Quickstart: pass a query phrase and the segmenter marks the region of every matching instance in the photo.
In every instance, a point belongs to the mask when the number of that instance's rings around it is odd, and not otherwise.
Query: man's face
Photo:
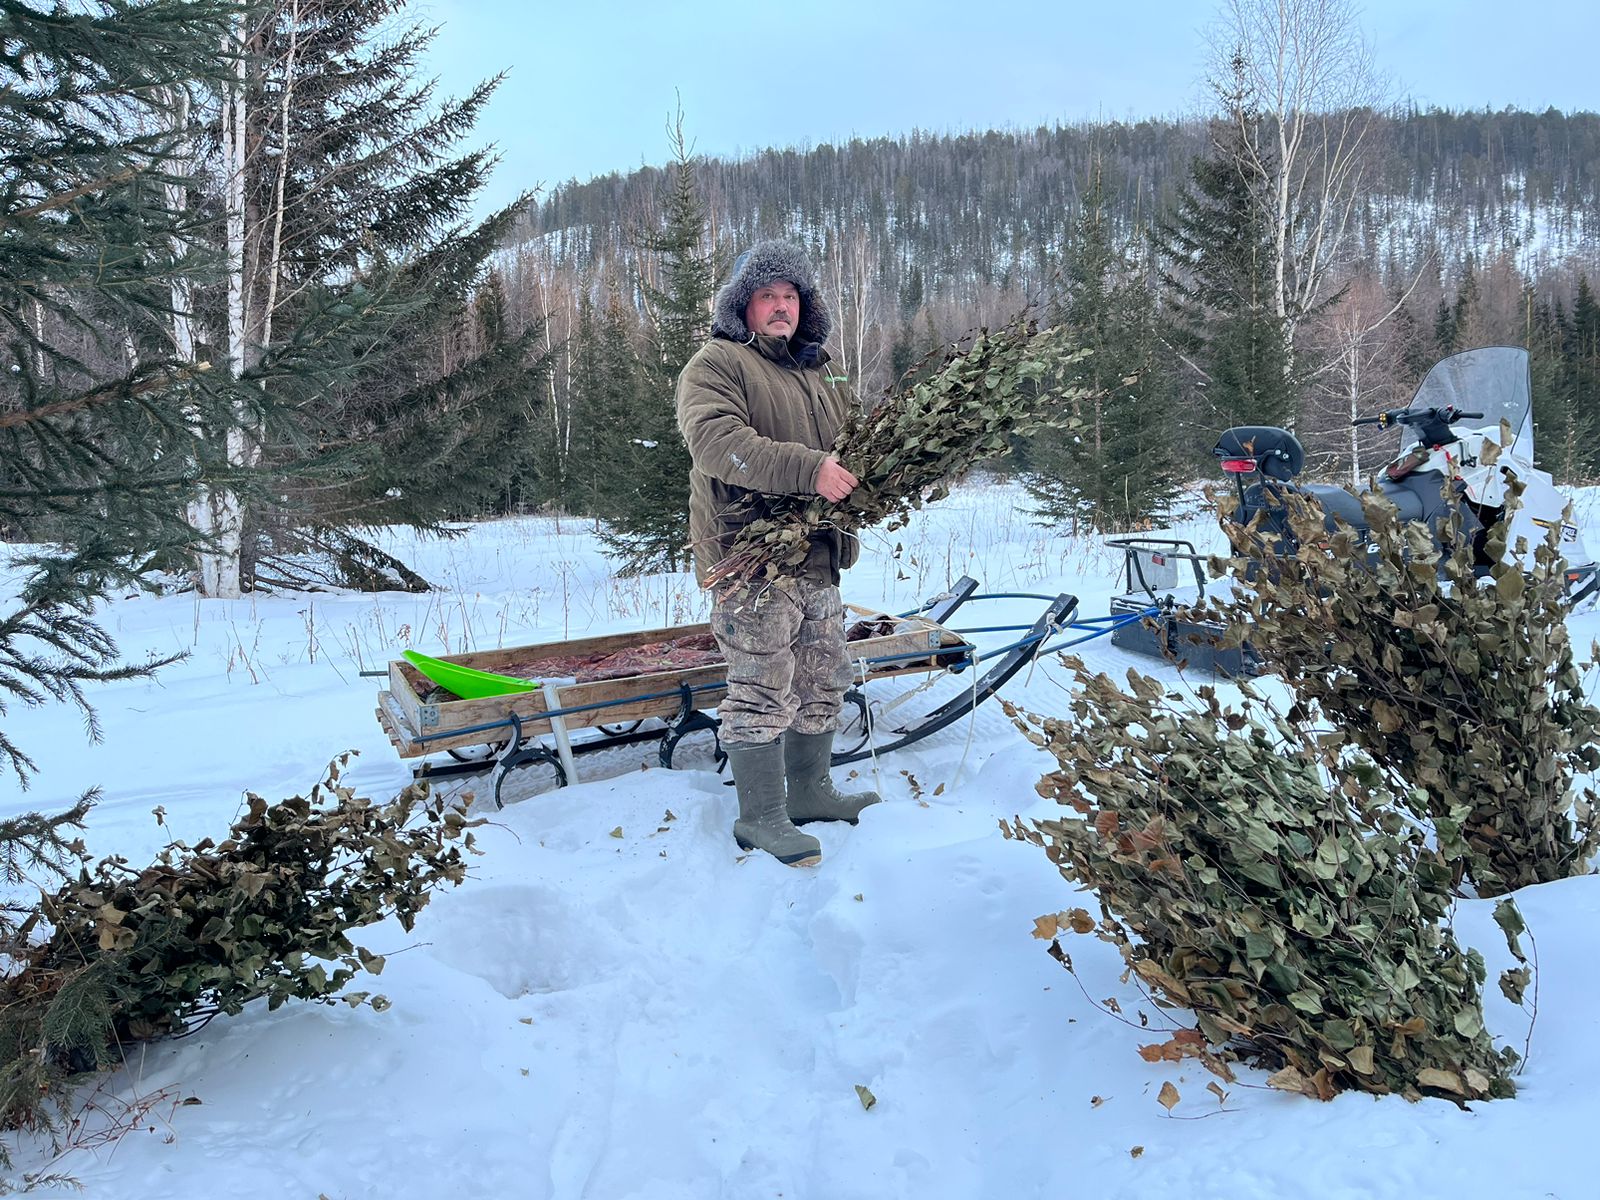
[[[796,287],[788,281],[776,280],[757,289],[747,306],[744,314],[747,328],[755,334],[792,337],[796,330],[800,314],[800,299]]]

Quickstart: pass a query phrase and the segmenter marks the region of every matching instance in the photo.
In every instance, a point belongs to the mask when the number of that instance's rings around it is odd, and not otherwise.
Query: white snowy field
[[[75,1176],[94,1200],[518,1197],[528,1200],[880,1200],[1019,1200],[1030,1197],[1595,1197],[1600,1185],[1586,1152],[1599,1115],[1600,1041],[1592,994],[1600,946],[1600,877],[1580,878],[1519,893],[1539,954],[1536,1022],[1507,1003],[1491,982],[1508,959],[1485,903],[1462,902],[1456,929],[1489,960],[1488,1024],[1499,1040],[1529,1052],[1518,1099],[1470,1106],[1346,1095],[1326,1104],[1270,1090],[1247,1070],[1219,1103],[1201,1069],[1143,1062],[1136,1047],[1161,1038],[1102,1013],[1032,937],[1035,916],[1092,900],[1074,893],[1038,849],[1001,838],[999,818],[1055,816],[1033,785],[1053,761],[1022,739],[991,700],[969,720],[857,770],[886,796],[856,827],[812,826],[825,847],[821,868],[796,871],[733,844],[734,793],[711,769],[707,744],[685,743],[679,770],[652,769],[653,744],[580,758],[577,786],[537,792],[513,780],[503,812],[481,795],[474,811],[489,816],[468,883],[437,896],[409,935],[392,922],[357,932],[356,941],[389,958],[381,977],[356,982],[391,999],[388,1012],[302,1004],[219,1019],[187,1040],[142,1048],[93,1095],[107,1113],[139,1109],[137,1125],[52,1158],[46,1146],[16,1140],[17,1172],[48,1168]],[[185,596],[118,599],[102,615],[128,655],[189,653],[153,680],[94,689],[104,740],[91,746],[73,708],[12,709],[6,730],[42,767],[29,792],[0,782],[0,811],[59,808],[93,784],[105,792],[91,818],[90,849],[144,861],[171,836],[191,842],[224,832],[247,789],[274,799],[304,792],[342,750],[361,751],[346,780],[370,797],[388,797],[410,778],[372,716],[380,681],[362,676],[406,648],[459,652],[700,620],[704,602],[687,577],[612,580],[586,525],[540,518],[482,524],[457,541],[390,544],[443,590],[429,596],[313,594],[216,602]],[[848,602],[903,611],[965,572],[993,592],[1076,593],[1085,615],[1104,614],[1118,564],[1108,551],[1030,525],[1016,489],[980,484],[962,490],[897,534],[873,539],[844,587]],[[1093,999],[1116,997],[1130,1016],[1142,1007],[1110,947],[1082,937],[1068,944]],[[1066,712],[1068,673],[1043,660],[1002,694],[1041,713]],[[955,626],[1027,624],[1043,602],[1006,598],[968,605]],[[1117,673],[1134,664],[1183,686],[1175,669],[1121,654],[1102,639],[1083,648],[1092,664]],[[935,703],[966,683],[944,677],[907,705]],[[1570,619],[1580,648],[1600,634],[1600,615]],[[1156,1099],[1164,1081],[1182,1094],[1170,1114]],[[990,649],[1018,635],[996,631],[973,639]]]

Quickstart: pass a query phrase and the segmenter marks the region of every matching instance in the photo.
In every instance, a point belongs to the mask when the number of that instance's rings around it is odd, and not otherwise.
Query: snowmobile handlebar
[[[1462,420],[1482,419],[1485,413],[1464,411],[1450,405],[1439,408],[1390,410],[1371,417],[1354,419],[1351,426],[1377,425],[1385,429],[1392,425],[1422,426],[1442,421],[1446,426]]]

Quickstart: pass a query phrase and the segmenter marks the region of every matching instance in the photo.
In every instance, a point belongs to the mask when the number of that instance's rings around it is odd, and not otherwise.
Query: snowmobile
[[[1521,348],[1489,347],[1458,353],[1435,364],[1406,407],[1355,420],[1351,426],[1399,427],[1407,435],[1397,456],[1380,471],[1376,486],[1405,519],[1427,524],[1438,542],[1441,519],[1450,511],[1452,497],[1460,501],[1464,534],[1473,538],[1476,569],[1486,573],[1493,566],[1486,549],[1486,532],[1504,517],[1509,482],[1514,476],[1525,488],[1511,518],[1506,554],[1522,540],[1524,565],[1532,566],[1533,550],[1555,528],[1566,569],[1568,602],[1575,608],[1593,603],[1600,586],[1600,572],[1569,512],[1568,498],[1555,486],[1550,474],[1535,467],[1528,353]],[[1112,643],[1135,652],[1187,660],[1191,667],[1226,674],[1252,674],[1261,669],[1249,647],[1218,647],[1221,626],[1194,617],[1188,610],[1206,599],[1225,599],[1230,580],[1206,578],[1203,558],[1188,541],[1134,536],[1109,540],[1124,553],[1124,592],[1110,602],[1113,618],[1144,612],[1146,620],[1121,622],[1113,628]],[[1282,552],[1294,550],[1282,497],[1292,492],[1315,499],[1322,507],[1329,532],[1342,525],[1357,531],[1357,545],[1367,546],[1368,524],[1357,495],[1336,485],[1296,482],[1306,455],[1296,436],[1280,427],[1248,426],[1225,430],[1212,451],[1222,471],[1235,480],[1239,506],[1226,520],[1245,525],[1259,517],[1259,528]],[[1194,577],[1193,587],[1178,584],[1179,564],[1187,564]]]

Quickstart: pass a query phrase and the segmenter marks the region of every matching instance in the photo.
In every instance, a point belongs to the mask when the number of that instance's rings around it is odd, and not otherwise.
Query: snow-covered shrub
[[[1457,512],[1445,524],[1442,537],[1451,550],[1442,556],[1423,525],[1400,521],[1389,502],[1371,495],[1361,497],[1376,553],[1369,555],[1347,528],[1329,535],[1318,507],[1291,495],[1286,512],[1298,546],[1286,554],[1252,529],[1234,539],[1241,555],[1226,562],[1235,582],[1235,639],[1246,635],[1267,666],[1377,764],[1389,789],[1434,823],[1439,843],[1457,877],[1470,877],[1480,895],[1498,895],[1525,885],[1585,873],[1600,843],[1600,813],[1592,789],[1575,786],[1575,776],[1600,768],[1600,710],[1586,701],[1566,628],[1563,567],[1553,529],[1527,572],[1506,549],[1507,521],[1485,532],[1477,554]],[[1475,560],[1494,564],[1474,573]]]
[[[39,905],[47,935],[27,940],[37,923],[31,920],[10,950],[11,971],[0,983],[0,1121],[10,1125],[49,1119],[42,1106],[64,1076],[113,1064],[130,1043],[189,1032],[219,1013],[233,1014],[260,997],[273,1009],[292,998],[329,1003],[360,970],[378,974],[384,960],[351,942],[348,931],[393,916],[408,930],[436,888],[463,881],[475,822],[415,784],[387,804],[375,804],[339,782],[346,755],[331,765],[326,779],[309,793],[271,805],[255,794],[222,842],[171,843],[143,870],[116,856],[85,867]],[[385,1008],[384,998],[357,992],[338,998]]]
[[[1041,919],[1040,937],[1069,929],[1113,943],[1157,1005],[1193,1012],[1197,1025],[1146,1051],[1149,1058],[1193,1057],[1230,1079],[1229,1061],[1245,1061],[1273,1070],[1273,1084],[1325,1099],[1342,1090],[1474,1098],[1510,1096],[1516,1053],[1493,1045],[1482,1018],[1483,959],[1457,944],[1447,920],[1452,902],[1450,869],[1392,802],[1377,768],[1362,758],[1319,746],[1315,730],[1267,708],[1248,686],[1244,710],[1223,707],[1212,689],[1199,689],[1201,704],[1130,671],[1130,692],[1079,665],[1072,720],[1019,718],[1024,733],[1055,756],[1059,768],[1041,779],[1039,793],[1075,810],[1060,819],[1003,824],[1006,834],[1040,845],[1069,881],[1097,893],[1100,919],[1079,908]],[[1052,940],[1051,952],[1071,970],[1071,958]]]

